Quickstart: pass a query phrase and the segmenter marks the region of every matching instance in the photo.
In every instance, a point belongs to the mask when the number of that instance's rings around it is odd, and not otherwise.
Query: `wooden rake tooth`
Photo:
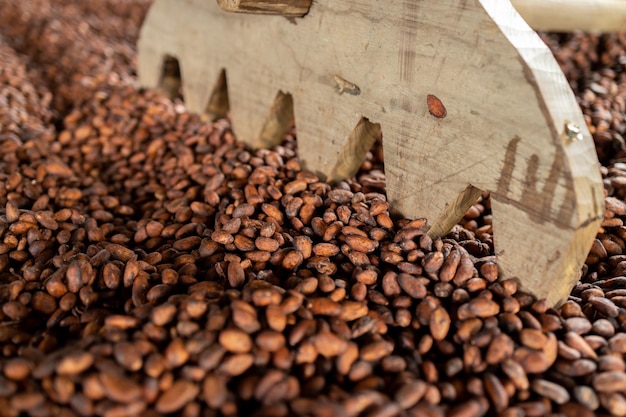
[[[371,148],[380,130],[380,124],[370,122],[365,118],[350,110],[349,106],[344,105],[345,101],[332,101],[332,95],[338,94],[329,88],[327,106],[320,107],[315,103],[303,102],[299,97],[295,97],[296,132],[298,147],[298,152],[303,168],[317,175],[321,180],[329,182],[337,182],[355,175],[364,159],[366,154]]]
[[[211,65],[198,65],[197,59],[191,51],[186,49],[179,52],[180,56],[180,67],[182,82],[182,93],[185,105],[190,112],[203,115],[210,106],[215,106],[214,111],[216,117],[224,117],[227,113],[219,106],[223,106],[222,102],[226,96],[226,102],[228,102],[227,92],[221,92],[220,90],[225,88],[225,80],[224,70],[216,63],[211,63]],[[215,99],[216,93],[222,94],[219,98]]]
[[[368,152],[374,144],[377,138],[381,133],[381,125],[378,123],[373,123],[363,116],[357,124],[348,137],[327,180],[329,183],[335,183],[345,179],[354,177],[358,171]]]
[[[143,25],[141,31],[141,33],[138,44],[137,64],[138,78],[142,87],[157,89],[163,76],[164,57],[168,56],[163,45],[152,41],[154,36],[157,36],[158,28],[153,25]]]
[[[254,150],[263,147],[270,148],[280,143],[293,118],[291,98],[287,93],[278,93],[280,86],[271,85],[267,80],[265,74],[258,68],[245,69],[229,63],[226,67],[226,72],[228,80],[228,95],[230,107],[230,115],[233,131],[238,139]],[[251,98],[251,91],[255,92]]]

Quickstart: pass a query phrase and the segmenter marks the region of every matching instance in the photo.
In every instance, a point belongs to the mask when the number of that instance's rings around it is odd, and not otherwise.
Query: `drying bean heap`
[[[513,280],[499,280],[494,257],[489,196],[485,193],[447,237],[433,241],[425,233],[423,220],[394,219],[386,202],[380,142],[371,152],[355,178],[332,187],[301,169],[292,133],[276,149],[250,151],[234,138],[227,120],[206,123],[156,92],[138,90],[134,84],[134,44],[149,1],[4,0],[0,20],[0,416],[304,416],[564,416],[626,415],[626,147],[625,143],[626,35],[545,35],[578,96],[599,150],[606,192],[606,215],[576,286],[567,302],[556,310],[520,291]]]

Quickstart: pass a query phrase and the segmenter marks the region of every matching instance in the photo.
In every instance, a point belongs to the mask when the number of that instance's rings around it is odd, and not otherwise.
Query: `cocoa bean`
[[[139,399],[141,395],[141,387],[127,377],[122,375],[108,372],[104,372],[100,374],[100,379],[105,395],[111,400],[127,404]]]
[[[553,382],[543,379],[537,378],[532,381],[531,385],[531,389],[538,394],[555,402],[558,404],[564,404],[570,400],[570,396],[567,390],[561,386]]]
[[[77,351],[65,356],[60,360],[56,366],[56,372],[62,375],[74,375],[79,374],[91,367],[94,362],[94,358],[93,355],[87,352],[83,352]]]
[[[243,331],[235,328],[230,328],[228,329],[224,329],[219,335],[219,341],[222,347],[223,347],[228,351],[235,353],[246,353],[250,351],[252,347],[252,341],[249,335]]]
[[[626,373],[618,371],[609,371],[607,372],[602,372],[594,375],[593,378],[592,384],[595,389],[600,392],[605,392],[609,393],[616,392],[621,392],[625,390],[626,384]]]
[[[155,405],[156,411],[160,413],[172,413],[178,411],[197,396],[200,391],[199,386],[191,382],[183,380],[180,380],[176,382],[160,396]]]

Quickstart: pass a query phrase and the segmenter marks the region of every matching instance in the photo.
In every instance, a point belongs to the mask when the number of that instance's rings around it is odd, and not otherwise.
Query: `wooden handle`
[[[222,10],[229,12],[260,14],[281,15],[287,17],[301,17],[308,13],[312,0],[216,0]]]
[[[510,0],[516,9],[533,29],[538,30],[567,32],[576,30],[606,32],[626,30],[626,0]],[[222,10],[229,12],[256,14],[280,15],[288,17],[301,17],[307,14],[312,4],[312,0],[216,0]]]
[[[533,29],[538,30],[567,32],[575,30],[607,32],[626,30],[626,0],[511,0],[512,4]]]

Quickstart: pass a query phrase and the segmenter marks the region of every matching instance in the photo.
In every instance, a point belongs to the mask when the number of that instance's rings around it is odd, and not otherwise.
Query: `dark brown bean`
[[[72,375],[79,374],[83,372],[92,366],[94,359],[93,355],[87,352],[83,352],[77,351],[63,357],[59,362],[56,367],[56,372],[62,375]]]
[[[159,397],[155,405],[156,411],[160,413],[172,413],[178,411],[197,396],[200,391],[199,385],[183,380],[177,381]]]
[[[235,328],[230,328],[228,329],[224,329],[219,335],[219,341],[222,347],[223,347],[228,351],[235,353],[246,353],[250,351],[252,347],[252,341],[249,335],[243,331]]]
[[[105,394],[109,399],[123,403],[130,403],[139,399],[141,395],[141,387],[127,377],[119,374],[105,372],[100,374],[100,379]]]
[[[565,404],[570,400],[570,396],[567,390],[561,386],[553,382],[543,379],[537,378],[532,381],[531,385],[531,389],[538,394],[555,402],[558,404]]]

